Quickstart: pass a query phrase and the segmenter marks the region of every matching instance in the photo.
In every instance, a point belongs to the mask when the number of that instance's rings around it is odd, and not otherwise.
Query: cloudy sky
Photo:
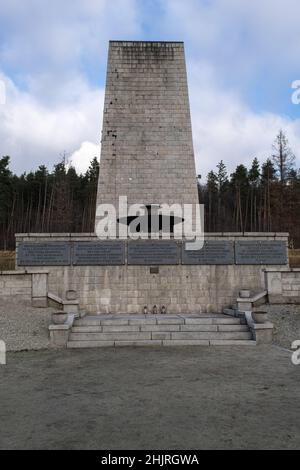
[[[300,13],[300,0],[63,0],[0,0],[0,155],[10,155],[12,160],[11,168],[18,173],[32,170],[43,163],[51,168],[65,150],[78,171],[84,171],[92,158],[100,153],[99,143],[101,127],[108,43],[109,39],[142,40],[179,40],[185,42],[195,151],[198,172],[204,175],[223,158],[230,171],[238,163],[249,164],[255,155],[263,161],[272,153],[272,143],[279,129],[285,130],[300,167],[300,106],[292,103],[292,82],[300,79],[299,61],[300,35],[299,21]]]

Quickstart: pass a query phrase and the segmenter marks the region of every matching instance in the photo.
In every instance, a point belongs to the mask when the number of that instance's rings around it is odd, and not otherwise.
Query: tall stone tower
[[[146,42],[110,41],[103,120],[101,159],[97,203],[113,203],[118,208],[118,196],[127,196],[129,204],[137,203],[148,205],[153,204],[198,203],[198,199],[189,102],[183,42]]]

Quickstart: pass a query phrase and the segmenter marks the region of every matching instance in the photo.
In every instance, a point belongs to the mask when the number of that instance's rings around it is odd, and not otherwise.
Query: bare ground
[[[300,449],[300,366],[292,365],[290,352],[274,346],[264,347],[225,347],[135,348],[48,351],[9,353],[6,366],[0,366],[0,449],[6,449],[244,449]]]

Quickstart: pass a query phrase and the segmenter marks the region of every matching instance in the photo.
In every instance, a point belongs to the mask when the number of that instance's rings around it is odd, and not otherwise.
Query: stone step
[[[240,324],[219,324],[221,325],[217,325],[218,331],[222,332],[231,331],[249,331],[249,329],[248,325]]]
[[[193,314],[186,315],[182,314],[170,315],[133,315],[124,314],[120,315],[109,315],[87,316],[76,320],[72,328],[68,344],[69,348],[136,346],[192,346],[201,345],[205,346],[230,345],[252,345],[257,344],[252,339],[252,335],[247,325],[243,324],[239,318],[225,316],[224,314]]]
[[[115,346],[114,341],[68,341],[67,346],[67,348],[89,348],[108,347],[113,347]]]
[[[211,340],[210,343],[211,346],[254,346],[256,345],[256,341],[252,339],[253,340],[247,339],[249,340],[222,340],[214,339],[216,340]]]
[[[124,325],[97,326],[99,325],[95,326],[73,326],[72,328],[72,332],[77,333],[99,333],[103,332],[104,333],[109,332],[107,333],[119,332],[123,333],[124,332],[137,332],[141,331],[139,326],[128,325],[122,326]]]
[[[72,326],[72,333],[110,333],[115,332],[119,333],[128,332],[171,332],[178,331],[206,332],[229,331],[249,331],[248,326],[239,324],[224,324],[214,325],[210,324],[208,325],[204,324],[182,325],[165,324],[154,325],[143,324],[139,325],[113,325],[105,326],[107,325],[99,326]]]
[[[155,339],[156,340],[160,339],[181,340],[227,340],[231,339],[236,340],[243,340],[252,339],[252,335],[250,331],[232,331],[228,332],[216,331],[212,332],[190,331],[167,331],[163,332],[113,332],[107,333],[89,332],[83,333],[75,332],[71,332],[69,340],[72,341],[134,341]]]
[[[206,324],[214,324],[212,325],[221,324],[240,324],[240,319],[231,317],[229,318],[225,316],[217,318],[186,318],[185,320],[185,324],[189,325]]]
[[[235,331],[231,332],[177,332],[171,333],[171,339],[174,340],[190,340],[188,339],[195,340],[230,340],[243,340],[252,339],[252,335],[250,331],[243,332]]]
[[[183,346],[255,346],[256,342],[252,340],[161,340],[140,340],[138,341],[70,341],[66,344],[68,348],[88,348],[111,347],[120,347],[125,346],[129,347],[136,346],[178,346],[182,347]]]
[[[173,316],[169,316],[161,315],[148,317],[146,316],[142,317],[131,315],[126,316],[117,316],[108,318],[104,316],[87,316],[80,319],[76,319],[74,326],[120,326],[153,325],[217,325],[221,324],[228,325],[240,325],[240,318],[229,318],[224,315],[208,317],[208,316]]]
[[[130,346],[162,346],[162,341],[146,340],[141,340],[135,341],[131,340],[123,341],[69,341],[67,344],[67,348],[90,348],[107,347]]]
[[[122,332],[100,333],[75,333],[71,332],[69,340],[74,341],[108,341],[127,340],[131,341],[142,340],[151,340],[151,332]]]
[[[206,340],[208,341],[202,340],[165,340],[162,342],[164,347],[165,346],[201,346],[199,345],[206,346],[255,346],[256,342],[253,340]]]
[[[179,330],[185,332],[209,332],[226,331],[224,332],[230,331],[234,332],[235,331],[249,331],[249,329],[247,325],[235,324],[215,324],[210,325],[200,324],[196,324],[190,325],[181,325],[180,326]]]

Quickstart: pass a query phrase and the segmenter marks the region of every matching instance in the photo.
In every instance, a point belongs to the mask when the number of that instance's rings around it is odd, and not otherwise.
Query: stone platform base
[[[68,348],[135,346],[167,346],[202,345],[206,346],[229,345],[255,345],[250,329],[240,318],[229,318],[225,315],[220,314],[160,315],[127,315],[108,315],[88,316],[74,321],[67,345]]]

